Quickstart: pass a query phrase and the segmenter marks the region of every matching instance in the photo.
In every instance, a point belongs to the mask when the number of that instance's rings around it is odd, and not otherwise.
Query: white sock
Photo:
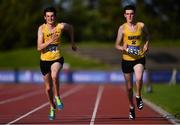
[[[59,99],[59,97],[57,96],[54,97],[57,99]]]
[[[140,96],[136,96],[136,98],[140,98]]]
[[[130,106],[130,109],[134,109],[134,106]]]

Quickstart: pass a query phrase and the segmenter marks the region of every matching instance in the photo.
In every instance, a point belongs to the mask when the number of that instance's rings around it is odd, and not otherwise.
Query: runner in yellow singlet
[[[144,23],[142,22],[136,22],[135,17],[135,6],[129,5],[124,8],[124,16],[126,20],[126,22],[120,26],[117,35],[116,43],[115,45],[116,49],[122,52],[122,64],[121,62],[122,70],[123,74],[124,72],[124,77],[126,82],[126,86],[128,97],[130,107],[129,110],[129,119],[135,119],[135,108],[133,100],[133,73],[135,74],[136,86],[136,101],[137,107],[140,111],[143,107],[143,103],[141,95],[141,91],[143,82],[143,74],[145,66],[145,56],[148,50],[149,46],[149,34],[147,29]]]
[[[61,46],[61,38],[62,32],[67,31],[69,34],[71,42],[72,48],[75,52],[77,48],[74,42],[73,27],[70,25],[66,23],[57,23],[55,22],[56,16],[56,11],[54,7],[47,7],[44,11],[44,15],[45,23],[39,26],[38,33],[37,46],[37,50],[41,52],[40,59],[40,68],[43,75],[43,77],[45,85],[45,89],[48,99],[50,106],[49,119],[54,121],[55,117],[55,112],[56,106],[59,110],[63,109],[63,104],[59,94],[59,73],[63,66],[64,60],[60,48],[59,50],[59,46]]]

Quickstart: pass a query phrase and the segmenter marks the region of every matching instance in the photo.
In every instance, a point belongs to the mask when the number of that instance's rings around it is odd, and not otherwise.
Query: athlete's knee
[[[52,77],[52,81],[56,81],[57,79],[57,77],[53,75]]]
[[[140,78],[141,79],[136,79],[136,83],[138,84],[142,84],[143,80]]]
[[[52,79],[53,83],[57,83],[58,81],[58,77],[56,75],[52,75]]]

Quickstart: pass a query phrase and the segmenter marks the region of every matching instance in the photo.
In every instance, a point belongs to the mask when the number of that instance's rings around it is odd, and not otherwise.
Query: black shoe
[[[129,119],[134,120],[135,118],[135,108],[130,108],[129,111]]]
[[[143,102],[141,97],[138,98],[136,97],[137,108],[140,110],[143,109]]]

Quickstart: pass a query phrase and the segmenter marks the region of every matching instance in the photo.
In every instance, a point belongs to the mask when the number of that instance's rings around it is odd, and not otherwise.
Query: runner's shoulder
[[[142,27],[144,27],[145,24],[142,22],[140,22],[136,23]]]
[[[119,31],[120,29],[123,33],[124,32],[125,23],[119,26]]]
[[[45,27],[45,24],[41,24],[38,29],[41,30]]]

